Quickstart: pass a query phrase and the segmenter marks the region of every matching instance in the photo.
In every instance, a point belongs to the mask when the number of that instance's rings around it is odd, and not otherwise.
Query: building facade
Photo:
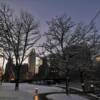
[[[32,49],[32,50],[29,55],[28,59],[28,63],[29,69],[28,67],[29,75],[30,77],[35,75],[35,71],[36,63],[36,56],[35,49]]]

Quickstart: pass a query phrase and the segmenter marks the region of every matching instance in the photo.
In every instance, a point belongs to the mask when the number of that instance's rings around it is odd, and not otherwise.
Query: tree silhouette
[[[0,10],[0,47],[3,52],[6,59],[10,58],[9,57],[9,56],[15,59],[17,75],[16,76],[16,82],[15,89],[18,90],[20,77],[19,77],[20,72],[20,68],[22,64],[23,61],[27,58],[30,51],[36,43],[40,38],[39,30],[38,27],[39,27],[38,23],[35,19],[30,13],[23,11],[22,10],[20,14],[18,15],[20,16],[15,16],[11,8],[6,4],[2,3],[0,7],[1,7]]]
[[[100,35],[98,34],[97,33],[96,28],[92,20],[90,24],[89,22],[89,25],[85,25],[81,23],[75,24],[72,22],[71,17],[69,17],[65,15],[62,16],[54,18],[50,21],[48,23],[48,28],[49,26],[48,32],[45,33],[46,40],[43,44],[43,46],[48,53],[48,54],[55,55],[55,59],[56,59],[58,63],[56,67],[57,68],[61,71],[65,73],[66,79],[66,93],[68,93],[69,79],[69,72],[73,69],[69,67],[72,63],[71,61],[70,63],[71,57],[71,56],[75,56],[78,55],[74,53],[78,53],[79,56],[75,59],[73,60],[77,61],[80,57],[83,59],[80,59],[84,67],[84,61],[85,61],[88,59],[86,58],[91,59],[95,52],[97,52],[99,47],[98,45],[100,44]],[[84,46],[79,48],[79,50],[75,52],[75,51],[69,48],[75,46],[73,47]],[[89,51],[88,55],[85,54],[88,50]],[[84,59],[80,56],[82,56],[84,55]],[[86,46],[83,45],[86,44]],[[70,55],[69,53],[70,50]],[[85,49],[85,53],[84,52]]]

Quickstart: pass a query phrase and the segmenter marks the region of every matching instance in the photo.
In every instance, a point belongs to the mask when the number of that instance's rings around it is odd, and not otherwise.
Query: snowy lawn
[[[49,86],[37,85],[25,83],[20,83],[19,86],[19,91],[28,92],[28,93],[33,94],[35,91],[35,89],[38,89],[38,93],[45,93],[58,92],[64,92],[64,90],[60,88],[53,86]],[[15,84],[13,83],[3,83],[1,87],[1,88],[9,90],[14,90],[15,86]]]
[[[34,84],[20,83],[20,87],[19,87],[19,95],[20,95],[20,93],[23,93],[23,94],[21,94],[21,95],[24,95],[24,91],[27,94],[27,93],[30,94],[30,98],[37,93],[35,93],[37,88],[38,89],[38,94],[45,94],[45,93],[48,94],[48,93],[56,92],[57,94],[49,94],[49,95],[47,95],[47,98],[49,98],[50,100],[90,100],[85,98],[85,97],[79,96],[79,95],[69,94],[68,96],[66,94],[61,93],[61,92],[64,92],[65,90],[63,90],[62,88],[59,88],[54,86],[42,86],[42,85],[34,85]],[[9,91],[11,93],[11,91],[14,91],[15,84],[14,83],[3,83],[2,86],[0,86],[0,88],[5,91],[6,90],[6,91]],[[57,92],[60,92],[60,93],[57,93]],[[18,95],[16,94],[15,96]],[[2,91],[1,91],[2,92]],[[7,94],[8,94],[8,93]],[[26,97],[25,97],[26,98]],[[28,97],[27,98],[28,98]],[[23,99],[22,99],[23,100]]]
[[[50,86],[37,85],[27,84],[22,85],[24,84],[20,84],[20,90],[25,91],[29,93],[34,93],[36,88],[37,90],[38,88],[38,93],[40,94],[41,93],[45,93],[58,92],[64,92],[64,90],[60,88],[56,87],[52,86],[54,87]]]

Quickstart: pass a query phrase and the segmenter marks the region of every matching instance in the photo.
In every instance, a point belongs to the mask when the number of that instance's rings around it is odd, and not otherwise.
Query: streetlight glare
[[[97,62],[100,61],[100,56],[96,57],[96,60]]]

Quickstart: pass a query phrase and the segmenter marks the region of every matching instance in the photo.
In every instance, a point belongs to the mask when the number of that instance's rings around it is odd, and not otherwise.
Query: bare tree
[[[66,91],[68,94],[68,87],[69,81],[68,83],[69,77],[69,73],[72,68],[70,68],[70,57],[72,55],[72,53],[71,51],[71,55],[69,53],[69,48],[73,46],[79,46],[83,45],[84,46],[80,49],[84,48],[83,49],[87,52],[86,50],[89,49],[87,50],[92,50],[97,49],[95,48],[99,46],[94,46],[94,44],[97,45],[95,44],[100,44],[100,43],[99,39],[100,41],[99,35],[94,32],[96,32],[95,30],[95,26],[93,22],[95,20],[93,20],[87,25],[81,24],[83,23],[76,24],[78,25],[74,24],[71,20],[71,17],[68,17],[64,15],[64,16],[57,17],[52,19],[52,20],[48,22],[48,26],[49,26],[48,32],[45,33],[46,39],[47,39],[43,44],[44,47],[46,51],[48,51],[49,54],[51,54],[55,55],[56,59],[58,63],[56,67],[57,68],[61,71],[65,73],[66,75]],[[78,52],[79,55],[79,51],[73,53],[74,54],[73,56],[77,55],[77,52]],[[92,55],[87,56],[89,57],[92,57]],[[86,46],[88,48],[85,50]],[[84,45],[85,43],[85,47]],[[90,59],[92,58],[88,58]]]
[[[49,29],[47,33],[45,33],[45,35],[47,39],[47,40],[43,45],[46,50],[51,54],[55,55],[56,59],[60,61],[58,61],[59,63],[60,64],[56,67],[61,71],[62,71],[66,73],[66,91],[68,94],[68,81],[69,75],[68,60],[68,56],[65,55],[65,48],[69,46],[70,42],[69,44],[69,39],[71,35],[71,31],[74,27],[74,23],[72,22],[70,17],[64,16],[60,16],[62,17],[57,17],[54,19],[52,19],[49,23],[48,21]]]
[[[4,54],[6,58],[13,57],[15,59],[16,67],[16,82],[15,89],[17,90],[19,86],[20,72],[20,68],[24,60],[27,58],[30,51],[36,43],[40,38],[39,29],[38,30],[39,25],[38,23],[31,14],[28,13],[23,11],[19,14],[21,15],[16,17],[10,8],[6,4],[2,4],[0,10],[0,47],[3,51]]]

